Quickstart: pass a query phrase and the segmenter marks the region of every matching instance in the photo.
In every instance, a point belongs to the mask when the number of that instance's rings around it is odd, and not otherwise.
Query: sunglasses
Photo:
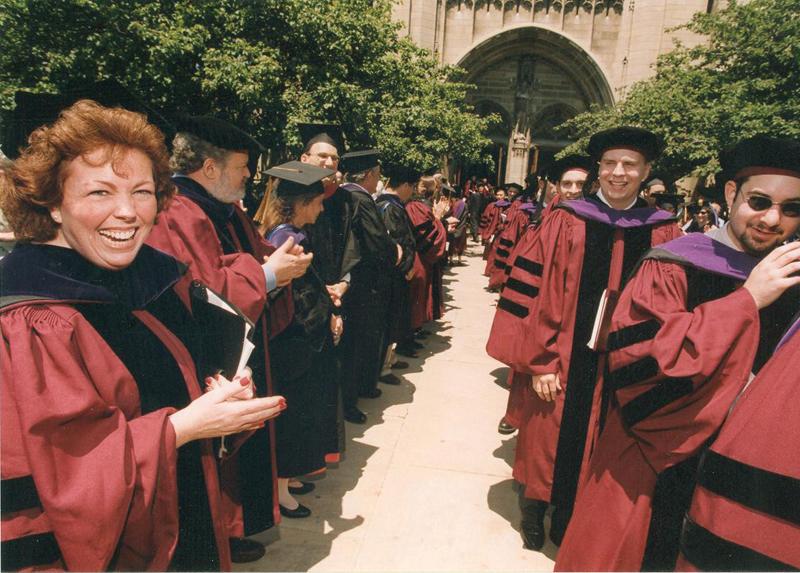
[[[778,205],[782,214],[787,217],[795,218],[800,217],[800,201],[790,201],[783,203],[776,203],[767,197],[759,195],[751,195],[745,200],[750,208],[755,211],[765,211],[770,209],[774,205]]]

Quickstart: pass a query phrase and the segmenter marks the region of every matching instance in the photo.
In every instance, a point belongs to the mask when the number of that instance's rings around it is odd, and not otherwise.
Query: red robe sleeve
[[[0,348],[0,372],[2,376],[2,479],[32,476],[41,506],[3,517],[3,541],[32,534],[53,532],[65,565],[69,570],[94,571],[107,569],[113,557],[120,568],[166,570],[177,539],[178,523],[175,434],[168,417],[174,410],[162,409],[140,416],[138,390],[129,373],[104,342],[76,311],[63,306],[9,309],[0,319],[4,344]]]
[[[585,228],[582,221],[567,211],[559,209],[550,213],[543,221],[529,254],[531,265],[540,275],[537,294],[527,316],[523,319],[521,327],[522,336],[516,336],[513,342],[513,361],[511,365],[516,371],[536,375],[558,372],[563,382],[569,369],[577,297],[570,294],[568,286],[579,285],[580,273],[583,263]]]
[[[479,233],[482,239],[486,241],[491,237],[499,220],[500,210],[494,203],[490,203],[484,210],[481,216],[479,228]]]
[[[269,309],[268,335],[271,340],[288,327],[292,322],[294,310],[293,297],[291,293],[291,285],[287,285],[281,291],[270,297],[268,305]],[[257,226],[242,209],[235,205],[235,216],[239,219],[247,239],[251,246],[252,254],[257,261],[262,261],[275,251],[275,246],[268,242],[261,234]]]
[[[188,307],[189,301],[188,288],[192,280],[197,280],[219,293],[241,309],[251,320],[256,321],[263,311],[266,300],[266,281],[261,264],[253,255],[242,253],[224,254],[214,226],[202,210],[189,199],[177,195],[168,208],[159,214],[157,223],[147,240],[148,244],[172,256],[188,266],[188,271],[175,289]]]
[[[418,253],[423,263],[429,267],[439,261],[446,254],[447,238],[446,229],[442,223],[434,217],[431,208],[419,201],[411,201],[405,206],[412,223]]]
[[[677,570],[800,569],[800,517],[797,510],[797,491],[800,486],[800,456],[796,455],[800,436],[800,371],[797,360],[800,355],[800,335],[796,334],[762,368],[757,376],[737,399],[717,438],[701,464],[694,496],[684,532],[683,549],[689,553],[679,560]],[[710,548],[705,538],[714,536],[724,544],[733,544],[745,549],[745,555],[754,553],[757,559],[744,564],[731,553],[715,552],[716,547]],[[698,526],[710,533],[701,536],[695,530]],[[766,564],[771,559],[780,563]]]
[[[675,263],[646,260],[623,292],[612,320],[609,336],[609,372],[604,382],[616,395],[622,417],[630,431],[634,433],[648,461],[657,473],[697,453],[704,443],[717,431],[734,399],[749,378],[759,340],[759,313],[752,297],[743,287],[726,296],[700,304],[692,310],[687,310],[687,284],[684,269]]]

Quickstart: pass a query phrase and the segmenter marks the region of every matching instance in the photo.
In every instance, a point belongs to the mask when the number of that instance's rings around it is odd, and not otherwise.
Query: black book
[[[201,331],[202,349],[203,356],[200,361],[200,372],[203,377],[220,373],[230,380],[245,367],[254,348],[253,339],[254,324],[234,305],[198,281],[194,281],[190,287],[192,313]]]

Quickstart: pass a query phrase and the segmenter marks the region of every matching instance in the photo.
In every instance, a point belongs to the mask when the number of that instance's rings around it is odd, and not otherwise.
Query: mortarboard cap
[[[301,123],[297,125],[305,152],[315,143],[322,142],[327,143],[335,147],[341,155],[345,150],[343,133],[340,125],[327,123]]]
[[[421,172],[416,169],[395,164],[389,164],[382,167],[382,173],[387,176],[391,185],[399,185],[405,183],[409,183],[413,184],[419,180],[421,176]]]
[[[573,169],[580,169],[589,173],[591,170],[591,158],[585,155],[571,154],[555,161],[548,169],[548,180],[554,183],[558,182],[566,171]]]
[[[795,177],[800,177],[800,141],[787,138],[776,138],[763,135],[759,135],[744,140],[722,152],[720,156],[720,162],[725,180],[740,179],[748,176],[766,173],[774,173],[791,175]]]
[[[619,148],[632,149],[641,153],[648,162],[657,159],[663,150],[663,141],[659,136],[652,132],[641,128],[625,126],[600,131],[591,136],[588,146],[588,152],[595,161],[599,160],[606,150]]]
[[[506,183],[505,186],[506,189],[514,189],[519,193],[523,192],[524,188],[520,184],[513,182],[509,183]]]
[[[281,180],[277,188],[277,194],[286,197],[316,193],[320,194],[325,191],[321,181],[335,173],[335,171],[298,161],[291,161],[271,168],[264,173]]]
[[[116,80],[109,79],[85,85],[79,88],[65,90],[59,94],[18,91],[15,95],[15,109],[6,113],[3,122],[3,131],[0,143],[5,154],[14,159],[19,155],[19,149],[27,145],[30,134],[39,127],[56,122],[60,113],[82,99],[89,99],[107,107],[119,107],[146,115],[150,123],[155,125],[165,134],[165,142],[169,145],[175,132],[175,127],[159,113],[149,106]]]
[[[228,122],[212,116],[197,116],[181,115],[176,118],[177,131],[191,134],[217,147],[230,151],[245,151],[258,154],[264,151],[263,146],[255,139],[243,130]]]
[[[353,174],[364,172],[376,166],[380,165],[379,158],[379,151],[374,149],[369,149],[365,150],[355,151],[344,154],[341,159],[340,172]]]

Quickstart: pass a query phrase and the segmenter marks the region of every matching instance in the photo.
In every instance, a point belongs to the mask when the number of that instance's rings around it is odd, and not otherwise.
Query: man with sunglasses
[[[621,295],[605,343],[608,361],[602,387],[607,409],[599,417],[604,423],[576,501],[575,511],[557,559],[556,570],[674,570],[682,521],[694,491],[697,459],[718,430],[739,392],[766,362],[800,306],[800,242],[790,242],[800,226],[800,141],[754,136],[721,154],[725,195],[731,213],[729,222],[707,234],[692,233],[648,251]],[[602,529],[597,527],[597,515],[603,515]]]

